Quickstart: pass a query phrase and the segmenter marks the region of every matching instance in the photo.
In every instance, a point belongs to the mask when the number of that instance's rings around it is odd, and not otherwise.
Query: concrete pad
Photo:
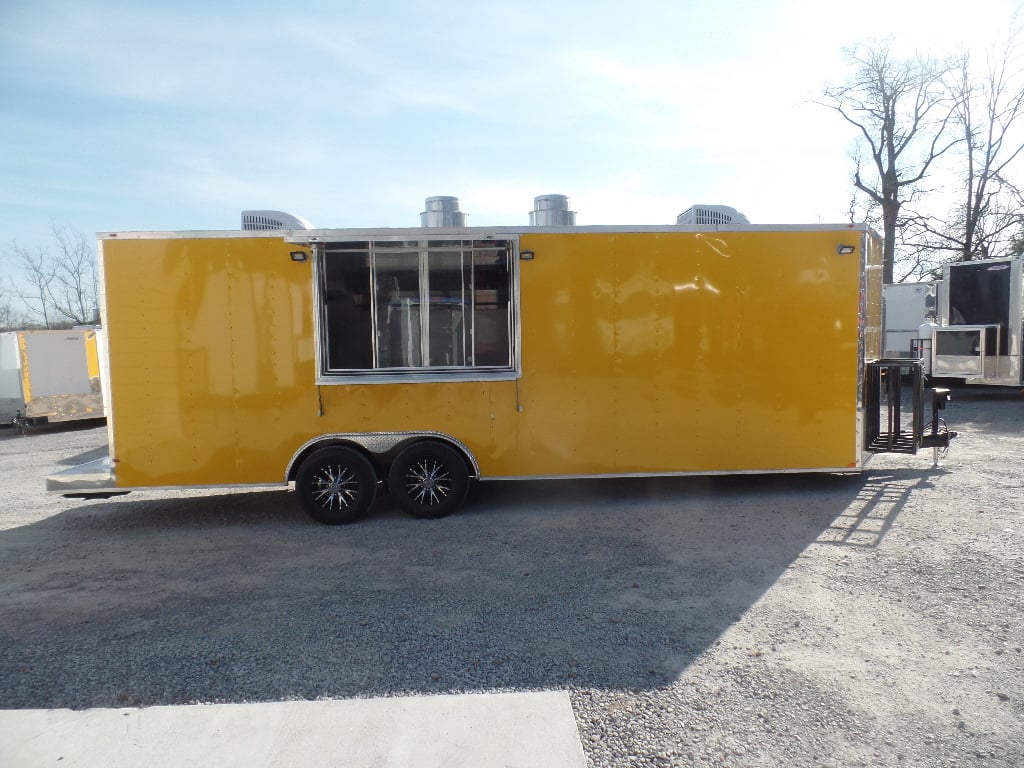
[[[71,768],[173,768],[214,765],[220,768],[308,768],[312,766],[367,766],[466,767],[584,768],[585,760],[569,698],[566,692],[448,695],[337,701],[165,706],[136,709],[44,710],[0,710],[0,764],[8,768],[49,765]]]

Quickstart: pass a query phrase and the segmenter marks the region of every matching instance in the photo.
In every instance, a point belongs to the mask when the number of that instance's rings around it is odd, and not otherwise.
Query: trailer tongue
[[[957,433],[949,430],[939,414],[950,400],[950,389],[938,387],[925,389],[923,385],[923,367],[920,361],[903,358],[877,360],[868,364],[865,389],[866,423],[866,441],[868,450],[877,453],[896,453],[915,454],[921,449],[931,448],[933,452],[933,467],[938,466],[940,453],[946,450]],[[925,399],[930,400],[930,418],[926,420]]]

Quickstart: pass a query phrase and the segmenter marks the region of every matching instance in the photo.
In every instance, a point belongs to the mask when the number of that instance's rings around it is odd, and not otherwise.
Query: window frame
[[[418,382],[505,381],[518,379],[521,375],[520,341],[521,337],[520,316],[519,235],[504,234],[495,236],[470,234],[446,235],[427,231],[418,234],[386,235],[361,234],[357,236],[326,237],[311,243],[312,263],[316,385],[381,384]],[[330,369],[328,357],[329,338],[328,307],[324,296],[326,264],[329,246],[347,243],[367,243],[370,274],[371,355],[374,367],[379,363],[380,345],[378,329],[378,288],[374,244],[430,242],[428,253],[437,247],[436,243],[451,242],[453,250],[467,250],[466,241],[488,241],[507,244],[509,285],[507,342],[509,346],[509,364],[498,366],[449,366]],[[427,266],[418,262],[417,270],[420,274]],[[474,291],[472,310],[475,314],[477,302]],[[400,253],[398,247],[391,253]]]

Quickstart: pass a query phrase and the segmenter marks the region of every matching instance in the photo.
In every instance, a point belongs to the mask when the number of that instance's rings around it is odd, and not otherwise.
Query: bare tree
[[[909,282],[938,279],[941,273],[942,264],[949,260],[943,254],[922,241],[920,234],[922,228],[919,216],[911,215],[904,220],[897,230],[897,244],[896,251],[898,256],[895,267],[894,282]]]
[[[1024,255],[1024,229],[1012,239],[1008,249],[1008,255],[1013,256],[1019,256]]]
[[[90,243],[82,234],[63,226],[52,224],[51,231],[57,246],[56,254],[42,247],[30,248],[11,243],[10,250],[22,273],[22,284],[15,290],[18,296],[43,327],[48,328],[58,325],[94,324],[98,322],[98,275],[96,258]]]
[[[5,331],[16,330],[25,326],[25,318],[17,312],[12,301],[12,291],[8,286],[0,283],[0,331]]]
[[[50,328],[53,311],[50,290],[54,277],[46,250],[42,248],[31,248],[20,246],[16,243],[12,243],[10,249],[22,271],[22,282],[16,289],[17,294],[32,315],[36,315],[43,328]]]
[[[59,250],[53,258],[54,280],[51,293],[54,307],[58,314],[72,324],[94,324],[99,322],[98,311],[98,275],[96,255],[90,242],[83,234],[63,226],[52,224],[51,229]]]
[[[975,76],[970,55],[966,53],[961,57],[949,88],[955,105],[955,119],[963,139],[962,197],[951,215],[944,219],[924,218],[924,233],[932,247],[962,261],[994,257],[1007,248],[1024,221],[1021,211],[1021,192],[1010,180],[1010,169],[1024,153],[1024,144],[1020,140],[1024,111],[1024,49],[1019,42],[1023,26],[1019,15],[1012,24],[1007,40],[987,59],[982,77]]]
[[[893,282],[897,237],[903,207],[918,191],[933,162],[962,139],[948,130],[955,114],[943,82],[949,68],[948,63],[922,57],[906,60],[896,58],[892,51],[892,39],[865,43],[847,52],[853,71],[846,84],[824,88],[825,105],[833,109],[859,130],[868,158],[866,163],[859,151],[855,157],[854,185],[880,210],[883,233],[883,280]]]

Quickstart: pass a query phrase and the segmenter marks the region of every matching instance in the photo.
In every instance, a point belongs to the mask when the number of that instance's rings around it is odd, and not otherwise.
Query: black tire
[[[339,525],[353,522],[365,513],[371,506],[376,495],[377,483],[376,472],[368,459],[358,451],[350,447],[336,446],[318,450],[303,461],[296,476],[296,487],[303,510],[315,520],[328,525]]]
[[[435,441],[420,441],[409,445],[399,453],[392,464],[389,474],[389,487],[396,504],[413,517],[433,519],[443,517],[455,511],[464,500],[469,486],[469,474],[465,460],[459,452],[446,444]]]

